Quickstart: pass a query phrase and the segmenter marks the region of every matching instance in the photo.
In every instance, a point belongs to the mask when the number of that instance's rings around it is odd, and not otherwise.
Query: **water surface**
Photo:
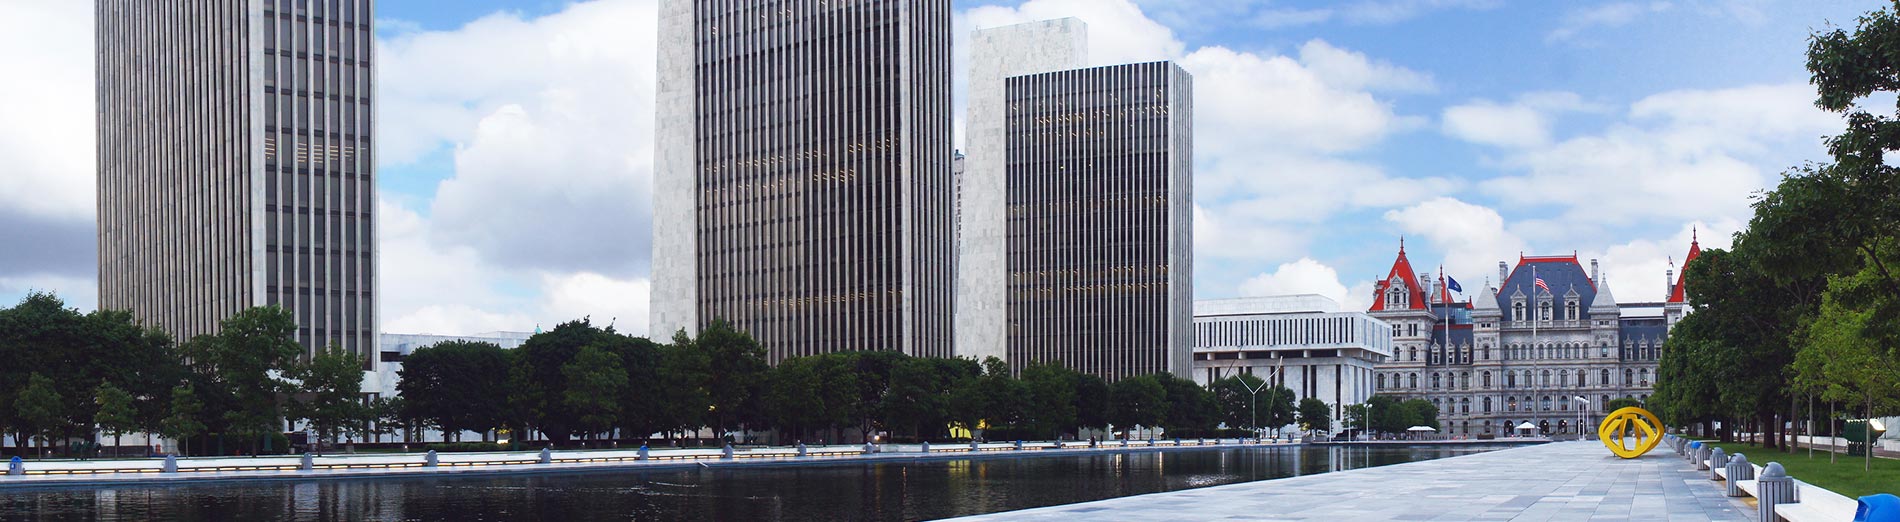
[[[538,475],[249,482],[117,487],[94,489],[0,490],[0,520],[360,520],[415,521],[754,520],[922,520],[988,513],[1439,458],[1492,450],[1502,446],[1364,447],[1302,447],[1233,447],[1205,450],[914,462],[853,463],[792,467],[659,470]]]

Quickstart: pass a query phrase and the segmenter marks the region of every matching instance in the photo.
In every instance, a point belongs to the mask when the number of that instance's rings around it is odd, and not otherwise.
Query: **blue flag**
[[[1447,280],[1448,282],[1447,287],[1453,291],[1462,293],[1462,288],[1460,284],[1453,278],[1447,276]]]

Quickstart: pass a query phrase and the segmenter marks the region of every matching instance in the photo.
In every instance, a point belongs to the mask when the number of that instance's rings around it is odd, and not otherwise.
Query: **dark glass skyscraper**
[[[663,0],[660,9],[659,99],[656,144],[654,274],[651,329],[662,338],[677,329],[692,330],[721,317],[759,338],[774,360],[834,351],[893,350],[924,356],[950,356],[954,269],[954,207],[950,105],[950,0]]]
[[[1152,62],[1018,76],[1007,78],[1007,360],[1017,370],[1034,362],[1052,361],[1111,380],[1161,372],[1186,375],[1191,354],[1192,209],[1192,78],[1171,62]]]
[[[100,308],[130,310],[145,323],[165,328],[180,339],[215,332],[219,321],[249,306],[280,305],[296,314],[299,342],[309,348],[334,344],[357,353],[373,366],[377,337],[372,119],[373,0],[219,0],[195,2],[100,0],[97,5],[98,192]]]

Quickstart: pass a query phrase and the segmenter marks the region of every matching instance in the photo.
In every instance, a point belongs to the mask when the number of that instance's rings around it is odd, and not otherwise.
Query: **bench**
[[[1799,502],[1775,506],[1775,514],[1791,522],[1847,521],[1853,519],[1858,508],[1858,501],[1819,487],[1797,480]]]

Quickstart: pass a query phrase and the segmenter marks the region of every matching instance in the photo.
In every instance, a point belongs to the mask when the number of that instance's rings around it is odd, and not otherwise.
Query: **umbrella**
[[[1516,427],[1516,429],[1521,430],[1533,430],[1537,427],[1528,422],[1524,422]]]
[[[1406,431],[1419,432],[1436,431],[1436,429],[1428,426],[1413,426],[1409,428]]]

